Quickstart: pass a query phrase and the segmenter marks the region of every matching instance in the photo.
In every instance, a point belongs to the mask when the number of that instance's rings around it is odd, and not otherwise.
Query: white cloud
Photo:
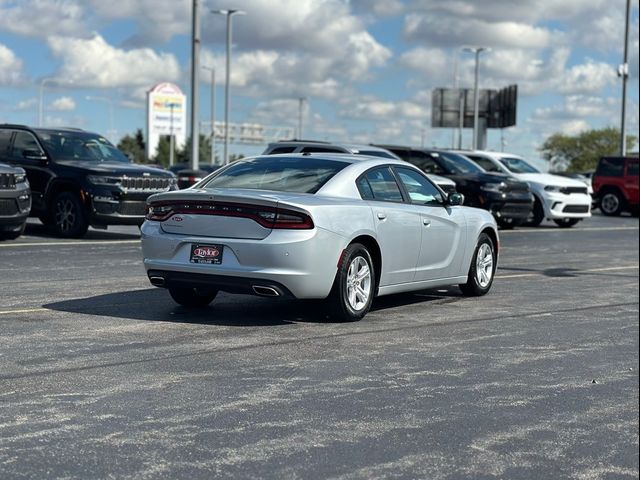
[[[70,111],[76,109],[76,104],[72,97],[64,96],[56,99],[52,102],[48,108],[49,110],[58,111]]]
[[[86,34],[87,23],[90,23],[83,5],[73,0],[1,0],[0,5],[0,31],[5,31],[24,36],[46,38],[52,35],[70,35],[77,36]]]
[[[149,48],[126,50],[117,48],[110,45],[99,35],[95,34],[93,38],[84,39],[61,37],[50,37],[48,43],[54,55],[62,60],[62,66],[58,72],[58,76],[77,86],[106,88],[111,87],[138,86],[151,86],[159,80],[176,81],[180,76],[180,68],[177,60],[173,55],[165,53],[159,53]]]
[[[606,87],[616,83],[616,73],[613,66],[603,62],[596,62],[588,58],[586,63],[573,66],[566,72],[561,81],[559,87],[559,91],[563,93],[588,93],[592,94],[600,92]]]
[[[23,100],[19,101],[17,105],[11,109],[14,111],[26,111],[34,109],[38,103],[38,100],[35,98],[30,98]]]
[[[0,85],[5,86],[17,85],[22,82],[24,76],[23,67],[23,61],[15,55],[15,53],[7,47],[0,43]]]

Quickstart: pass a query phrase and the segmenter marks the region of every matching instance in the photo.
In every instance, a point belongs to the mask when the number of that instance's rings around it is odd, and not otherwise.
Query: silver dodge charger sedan
[[[323,153],[262,156],[240,160],[218,170],[187,190],[163,193],[149,197],[147,218],[141,229],[144,265],[152,285],[166,288],[177,303],[189,307],[207,306],[219,291],[274,297],[289,297],[301,299],[325,299],[330,315],[339,320],[360,320],[368,312],[375,296],[458,284],[465,295],[485,295],[491,287],[497,265],[499,242],[495,220],[489,212],[464,206],[461,193],[446,195],[419,170],[406,162],[384,158]]]

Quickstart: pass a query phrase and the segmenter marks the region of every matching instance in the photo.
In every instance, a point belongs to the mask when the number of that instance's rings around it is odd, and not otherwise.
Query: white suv
[[[592,198],[584,182],[561,176],[543,173],[525,161],[522,157],[506,153],[482,151],[459,151],[464,155],[472,160],[489,172],[497,172],[510,174],[528,183],[535,198],[535,203],[532,216],[528,225],[537,226],[546,218],[552,220],[560,227],[571,227],[576,225],[580,220],[591,217],[591,210]]]

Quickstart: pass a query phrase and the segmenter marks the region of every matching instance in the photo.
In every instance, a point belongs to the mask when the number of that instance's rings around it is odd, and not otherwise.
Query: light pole
[[[472,147],[475,151],[478,147],[478,138],[479,116],[479,91],[478,87],[479,79],[479,57],[481,52],[486,51],[490,51],[490,49],[485,47],[465,47],[464,51],[475,53],[475,65],[474,88],[474,112],[473,135],[473,140]]]
[[[462,142],[462,132],[464,125],[464,95],[462,91],[458,91],[458,105],[459,109],[458,118],[458,126],[452,133],[452,148],[456,148],[456,132],[457,134],[457,148],[461,150]],[[459,90],[459,54],[462,48],[456,48],[454,55],[454,90]]]
[[[113,143],[115,141],[114,120],[114,103],[112,99],[106,97],[96,96],[85,96],[86,100],[99,101],[108,103],[109,113],[109,133],[110,139]]]
[[[43,114],[44,110],[43,103],[44,91],[44,87],[46,83],[51,83],[57,81],[57,79],[53,77],[47,77],[42,79],[40,83],[39,98],[38,122],[38,126],[41,127],[43,126]]]
[[[200,36],[199,13],[199,0],[193,0],[192,7],[192,37],[191,80],[191,153],[191,167],[194,171],[199,169],[199,136],[198,113],[199,91],[199,79],[200,67],[199,63],[200,49]]]
[[[303,111],[304,103],[307,98],[305,97],[299,97],[299,102],[298,123],[298,139],[302,139],[303,137]]]
[[[621,157],[626,155],[626,139],[625,126],[627,86],[627,82],[629,74],[628,63],[628,46],[630,15],[630,6],[631,0],[627,0],[626,5],[626,15],[623,62],[618,69],[618,74],[622,79],[622,94],[621,117],[620,147],[619,149]]]
[[[215,163],[215,67],[202,66],[203,69],[211,71],[211,100],[210,115],[211,129],[210,127],[211,135],[210,139],[211,157],[211,164],[214,165]]]
[[[211,12],[215,14],[226,15],[226,54],[225,89],[224,112],[224,125],[225,131],[224,144],[223,163],[224,165],[228,164],[229,158],[228,154],[229,136],[229,106],[230,70],[231,50],[232,28],[232,24],[231,20],[233,15],[243,15],[247,13],[241,10],[234,9],[232,10],[212,10]]]

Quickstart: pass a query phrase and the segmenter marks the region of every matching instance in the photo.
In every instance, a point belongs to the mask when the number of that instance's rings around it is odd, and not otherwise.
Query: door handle
[[[380,220],[385,220],[386,218],[386,214],[380,212],[378,213],[377,214],[377,218]]]
[[[431,221],[427,219],[423,219],[423,224],[426,228],[427,227],[431,225]]]

